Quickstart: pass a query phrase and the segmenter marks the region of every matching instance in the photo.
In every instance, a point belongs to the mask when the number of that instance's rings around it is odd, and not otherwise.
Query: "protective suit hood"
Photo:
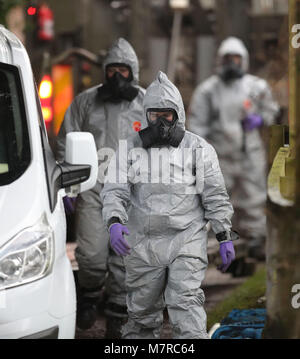
[[[226,39],[221,43],[221,44],[218,51],[218,56],[217,63],[218,67],[221,66],[222,60],[223,57],[229,54],[236,54],[241,56],[242,58],[242,69],[245,73],[248,71],[249,67],[249,54],[243,42],[239,39],[235,37],[230,37]]]
[[[132,46],[123,38],[119,38],[110,48],[104,60],[103,64],[103,68],[104,74],[107,65],[115,63],[120,63],[125,64],[130,67],[132,71],[133,79],[132,84],[138,84],[139,80],[139,68],[138,59],[136,54]]]
[[[179,91],[175,85],[169,80],[165,73],[159,71],[159,72],[156,78],[150,85],[147,89],[144,99],[143,104],[145,116],[148,109],[153,108],[170,108],[176,111],[178,117],[178,121],[177,126],[185,130],[185,120],[186,120],[184,107],[183,103],[182,98]]]

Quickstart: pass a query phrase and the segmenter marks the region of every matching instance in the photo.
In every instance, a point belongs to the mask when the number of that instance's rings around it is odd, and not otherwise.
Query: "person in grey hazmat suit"
[[[212,76],[197,87],[193,95],[189,109],[188,126],[190,131],[204,138],[215,147],[219,158],[221,168],[229,194],[232,199],[235,212],[233,223],[240,235],[248,239],[249,249],[249,255],[262,260],[264,256],[264,246],[266,234],[266,217],[264,212],[266,197],[266,161],[265,150],[260,131],[263,126],[272,125],[278,112],[278,106],[274,101],[269,87],[266,81],[253,75],[248,74],[249,57],[248,52],[242,41],[237,38],[231,37],[223,41],[218,51],[217,74]]]
[[[185,130],[185,112],[181,96],[178,90],[168,79],[164,73],[159,72],[157,79],[147,88],[144,100],[144,116],[147,117],[148,127],[127,140],[127,151],[119,150],[110,163],[104,187],[101,193],[103,204],[103,218],[109,229],[111,245],[118,255],[124,256],[126,271],[127,304],[129,320],[122,328],[122,339],[144,339],[159,338],[163,319],[163,308],[167,307],[174,338],[186,339],[207,338],[206,323],[206,315],[203,307],[204,295],[201,285],[207,266],[207,233],[206,226],[209,220],[220,244],[220,251],[223,263],[221,269],[225,271],[235,256],[232,240],[236,238],[231,230],[231,218],[233,210],[229,200],[215,150],[202,138]],[[128,240],[123,234],[129,235]]]
[[[105,83],[87,90],[77,96],[68,109],[57,138],[57,159],[63,162],[65,147],[65,138],[67,133],[73,131],[86,131],[93,134],[98,152],[105,147],[114,150],[118,147],[119,140],[126,139],[130,134],[140,130],[145,124],[142,114],[143,110],[142,104],[145,90],[138,86],[139,76],[139,70],[138,59],[132,46],[124,39],[120,38],[111,46],[103,63],[103,69],[105,76]],[[80,288],[80,294],[77,313],[77,325],[83,329],[88,329],[93,325],[96,319],[96,304],[99,299],[99,293],[105,282],[107,271],[107,261],[109,274],[105,285],[108,296],[108,302],[106,306],[106,314],[110,316],[107,325],[111,328],[118,327],[118,323],[127,317],[126,304],[126,294],[124,286],[125,276],[123,261],[108,247],[108,234],[102,219],[102,206],[99,194],[103,186],[99,180],[97,184],[92,190],[80,194],[77,199],[75,214],[75,235],[77,244],[76,257],[79,267],[78,277]],[[107,328],[107,337],[113,337],[118,334],[111,334]]]

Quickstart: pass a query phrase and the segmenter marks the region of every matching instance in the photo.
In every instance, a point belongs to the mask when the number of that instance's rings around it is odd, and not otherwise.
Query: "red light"
[[[37,10],[36,7],[30,6],[27,10],[28,15],[33,16],[31,15],[35,15]]]
[[[51,77],[48,75],[44,75],[41,82],[39,89],[39,95],[41,99],[49,98],[52,97],[53,85]]]
[[[53,115],[52,108],[47,106],[42,106],[42,111],[44,119],[46,123],[49,122],[51,122],[53,118]]]
[[[49,76],[48,74],[43,76],[42,80],[39,87],[39,95],[41,103],[42,111],[44,119],[47,128],[47,130],[49,126],[53,119],[53,108],[52,104],[53,96],[53,84],[50,74]]]

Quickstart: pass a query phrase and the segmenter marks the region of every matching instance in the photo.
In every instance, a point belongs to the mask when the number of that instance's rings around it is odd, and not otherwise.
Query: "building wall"
[[[77,40],[74,46],[78,46],[97,54],[101,51],[105,51],[112,43],[116,39],[124,33],[124,29],[118,25],[114,12],[106,1],[92,0],[52,0],[51,5],[55,18],[55,25],[56,41],[67,34],[73,34]],[[91,69],[91,77],[92,81],[91,85],[95,85],[102,81],[103,77],[100,70],[93,66]],[[58,51],[62,51],[61,46],[58,46]]]

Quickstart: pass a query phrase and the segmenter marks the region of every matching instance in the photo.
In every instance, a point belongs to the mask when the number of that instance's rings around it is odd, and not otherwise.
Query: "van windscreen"
[[[0,186],[6,185],[13,182],[23,174],[29,165],[31,157],[30,152],[29,136],[28,131],[21,84],[18,69],[14,66],[0,63]]]

